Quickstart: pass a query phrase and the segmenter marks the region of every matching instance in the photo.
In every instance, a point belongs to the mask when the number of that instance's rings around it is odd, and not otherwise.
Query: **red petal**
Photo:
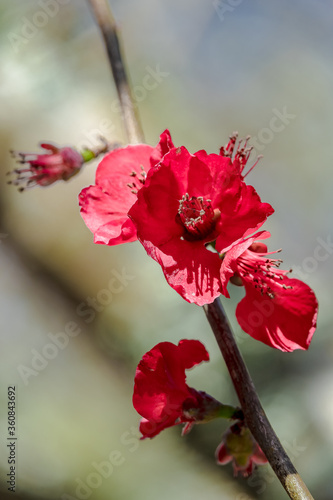
[[[188,399],[192,399],[197,402],[186,384],[186,379],[185,370],[191,368],[200,363],[209,359],[209,356],[203,345],[199,341],[193,340],[182,340],[177,346],[169,342],[164,342],[157,345],[144,355],[137,368],[136,372],[133,399],[133,404],[138,413],[150,421],[164,424],[168,421],[168,426],[182,415],[182,403]]]
[[[111,198],[109,193],[104,192],[99,186],[91,186],[82,190],[79,196],[79,202],[81,209],[81,214],[87,226],[94,234],[94,242],[99,244],[114,245],[126,242],[134,241],[137,239],[135,226],[123,210],[124,204],[119,200],[115,200]],[[127,187],[128,192],[127,196],[134,201],[137,197],[130,193]]]
[[[106,155],[97,167],[96,176],[96,183],[106,189],[111,185],[111,193],[116,193],[117,189],[123,190],[125,188],[128,193],[127,183],[130,182],[129,174],[134,171],[140,174],[140,166],[142,165],[146,173],[150,168],[150,156],[155,148],[151,146],[143,144],[137,145],[130,145],[124,148],[115,149]]]
[[[251,458],[252,462],[258,465],[263,465],[267,463],[268,463],[268,461],[265,455],[257,443],[255,445],[255,450]]]
[[[157,170],[151,169],[149,173],[144,187],[139,192],[137,201],[129,213],[137,228],[139,237],[141,241],[147,240],[158,246],[177,236],[181,236],[184,232],[184,227],[176,222],[176,218],[179,207],[179,201],[185,193],[187,188],[187,173],[189,168],[189,164],[192,157],[184,147],[179,149],[170,151],[164,159],[166,164],[163,163]]]
[[[58,153],[59,149],[58,147],[53,144],[49,143],[40,143],[40,146],[44,149],[49,150],[53,153]]]
[[[221,209],[221,216],[217,228],[220,234],[217,239],[216,244],[216,248],[219,252],[223,252],[227,247],[240,238],[248,236],[258,229],[273,212],[274,214],[274,209],[267,203],[262,203],[254,188],[242,182],[241,187],[241,193],[238,197],[236,206],[232,203],[224,203]]]
[[[218,447],[216,450],[215,454],[217,462],[222,465],[223,465],[227,464],[233,460],[233,456],[228,453],[226,445],[225,445],[223,441]]]
[[[189,242],[185,240],[173,239],[173,240],[161,246],[161,250],[147,241],[142,242],[148,254],[161,265],[165,277],[170,286],[175,290],[187,301],[201,306],[212,302],[221,294],[220,277],[220,268],[222,262],[217,253],[209,251],[200,241],[196,242]]]
[[[297,349],[308,349],[311,340],[316,327],[318,304],[314,292],[302,281],[285,277],[282,284],[294,287],[290,289],[283,289],[278,279],[276,284],[271,280],[269,284],[275,297],[271,299],[265,295],[261,295],[260,291],[244,280],[246,295],[238,305],[236,311],[237,319],[243,330],[254,338],[268,345],[287,352]]]
[[[223,210],[224,205],[234,207],[237,202],[237,194],[239,191],[242,183],[241,178],[229,159],[216,154],[208,154],[202,150],[197,152],[194,156],[199,159],[201,163],[197,165],[201,169],[200,165],[204,164],[208,168],[209,176],[209,182],[207,195],[212,201],[213,206]],[[203,181],[195,182],[199,188]]]
[[[178,355],[177,353],[178,362],[186,369],[190,369],[204,361],[209,361],[209,355],[203,344],[200,341],[183,339],[179,342],[178,347]]]
[[[142,166],[147,172],[150,167],[150,155],[153,149],[150,145],[131,145],[111,152],[103,158],[96,171],[96,185],[83,189],[79,196],[79,202],[81,209],[81,214],[87,226],[94,234],[95,243],[113,245],[136,240],[136,230],[132,222],[128,217],[128,211],[136,200],[136,196],[126,184],[135,182],[135,177],[130,176],[131,172],[136,171],[139,179]],[[137,181],[138,189],[142,185]]]
[[[169,130],[167,129],[160,135],[160,139],[159,142],[155,148],[153,150],[150,157],[151,167],[155,166],[160,162],[164,155],[168,153],[174,147]]]
[[[176,419],[172,417],[167,419],[162,422],[156,422],[152,420],[151,421],[146,419],[145,418],[141,419],[139,429],[142,434],[142,439],[148,438],[152,438],[159,434],[162,430],[182,423],[174,420]]]

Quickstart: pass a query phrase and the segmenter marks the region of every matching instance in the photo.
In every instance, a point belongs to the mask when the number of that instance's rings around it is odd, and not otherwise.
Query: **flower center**
[[[191,237],[195,239],[201,239],[207,237],[213,230],[220,215],[220,211],[217,209],[214,210],[211,204],[211,200],[200,197],[190,197],[188,193],[186,193],[179,202],[178,216],[179,216],[181,222]]]

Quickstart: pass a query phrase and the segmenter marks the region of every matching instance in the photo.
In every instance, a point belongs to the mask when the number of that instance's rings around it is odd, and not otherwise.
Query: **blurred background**
[[[81,189],[93,183],[97,162],[86,165],[81,173],[69,182],[20,192],[7,184],[6,172],[16,167],[8,150],[37,151],[40,140],[83,147],[96,145],[101,134],[111,141],[125,142],[115,91],[101,38],[86,1],[81,0],[0,0],[0,97],[1,199],[0,203],[1,403],[0,470],[2,498],[7,498],[7,387],[16,386],[17,422],[17,499],[107,500],[191,499],[273,500],[287,497],[268,465],[259,469],[250,479],[232,478],[232,466],[216,467],[213,454],[227,425],[222,422],[197,427],[181,440],[179,427],[166,431],[151,441],[138,442],[138,417],[131,404],[134,370],[142,355],[160,341],[194,337],[205,343],[212,361],[196,368],[188,377],[189,385],[207,392],[225,403],[238,404],[233,388],[201,308],[184,302],[167,284],[158,265],[147,257],[139,242],[112,248],[93,244],[93,238],[80,217],[77,198]],[[186,145],[191,152],[201,149],[216,153],[235,129],[243,137],[251,134],[256,154],[265,155],[247,180],[276,211],[265,227],[272,232],[270,251],[283,247],[284,268],[294,267],[296,277],[304,280],[315,290],[320,304],[318,328],[308,352],[284,353],[268,348],[241,332],[234,318],[234,310],[244,291],[234,286],[233,299],[225,303],[242,351],[270,420],[316,500],[330,500],[333,496],[332,465],[333,426],[332,245],[333,70],[332,59],[333,2],[326,0],[265,1],[216,0],[114,0],[110,2],[120,28],[134,93],[148,144],[155,145],[162,130],[170,128],[175,145]],[[109,280],[118,272],[128,276],[116,294],[107,293]],[[157,85],[146,86],[148,73]]]

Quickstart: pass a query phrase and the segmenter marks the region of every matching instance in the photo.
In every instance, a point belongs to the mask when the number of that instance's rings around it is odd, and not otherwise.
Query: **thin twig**
[[[282,446],[271,425],[262,407],[252,380],[236,343],[229,323],[220,300],[217,299],[211,304],[204,306],[205,313],[214,333],[218,344],[227,366],[240,402],[245,418],[246,423],[265,454],[272,468],[291,499],[296,500],[314,500]]]
[[[121,53],[119,39],[116,24],[109,6],[107,0],[88,0],[103,36],[108,55],[121,106],[122,114],[127,136],[130,143],[144,143],[144,137],[141,125],[136,112],[135,105],[131,96],[130,87],[123,60]]]

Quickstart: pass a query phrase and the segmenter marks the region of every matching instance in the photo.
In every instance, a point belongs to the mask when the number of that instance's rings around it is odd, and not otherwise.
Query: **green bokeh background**
[[[188,374],[189,384],[229,404],[238,404],[227,372],[201,309],[185,302],[166,284],[159,266],[147,257],[139,243],[111,248],[95,245],[79,214],[77,196],[82,188],[94,182],[95,161],[69,182],[19,193],[7,184],[6,172],[15,166],[8,149],[34,151],[38,142],[50,140],[59,144],[96,145],[100,134],[112,141],[125,141],[114,88],[102,41],[85,0],[0,0],[1,192],[0,299],[1,349],[0,472],[2,497],[6,499],[7,449],[7,386],[17,386],[17,498],[117,500],[186,499],[278,500],[287,497],[268,466],[263,467],[250,479],[233,479],[231,466],[216,467],[213,453],[226,426],[220,422],[198,427],[182,439],[179,428],[167,431],[151,441],[137,442],[138,417],[131,404],[134,370],[143,353],[160,341],[194,338],[204,341],[212,360]],[[122,34],[128,66],[147,142],[154,145],[163,129],[170,128],[175,145],[186,145],[191,152],[202,148],[215,153],[233,131],[255,137],[256,153],[265,155],[248,179],[257,189],[262,199],[271,203],[276,211],[265,226],[272,234],[270,249],[283,248],[284,268],[293,267],[316,292],[320,303],[318,329],[308,352],[282,353],[264,346],[241,332],[234,318],[234,308],[243,295],[242,289],[232,289],[233,299],[225,303],[242,350],[269,418],[316,499],[329,500],[333,497],[332,466],[333,423],[332,253],[324,260],[315,259],[317,245],[333,239],[332,222],[333,91],[332,48],[333,3],[327,0],[265,1],[146,0],[116,0],[111,3]],[[36,374],[22,380],[22,366],[31,367],[34,356],[47,348],[53,334],[63,331],[68,322],[74,322],[81,331]],[[132,278],[93,318],[78,315],[78,307],[89,298],[101,297],[114,271],[124,270]],[[291,116],[278,133],[271,130],[272,118],[285,109]],[[96,465],[118,456],[109,477],[96,476]],[[146,75],[159,68],[164,73],[153,90],[145,88]],[[80,495],[76,487],[88,482],[92,486]]]

